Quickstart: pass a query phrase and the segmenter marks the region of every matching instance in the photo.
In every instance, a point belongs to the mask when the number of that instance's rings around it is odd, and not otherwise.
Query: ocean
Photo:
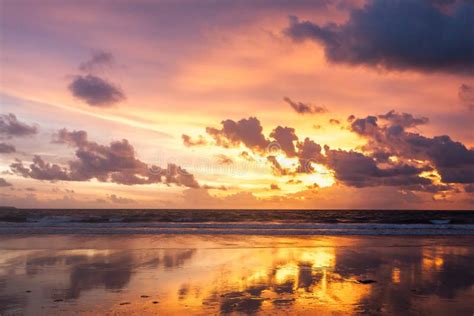
[[[419,235],[435,236],[440,235],[474,235],[474,211],[455,211],[359,210],[182,210],[92,209],[78,210],[42,209],[21,209],[5,208],[0,210],[0,234],[209,234],[252,235]]]

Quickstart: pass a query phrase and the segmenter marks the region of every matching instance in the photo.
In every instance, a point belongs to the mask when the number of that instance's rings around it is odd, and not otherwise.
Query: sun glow
[[[319,164],[312,163],[311,166],[314,170],[313,173],[303,175],[298,178],[307,186],[312,186],[315,184],[320,187],[328,187],[332,186],[335,182],[334,176],[331,171],[324,166]]]

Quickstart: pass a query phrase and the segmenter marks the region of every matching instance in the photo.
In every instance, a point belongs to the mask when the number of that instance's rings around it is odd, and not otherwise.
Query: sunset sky
[[[379,0],[259,1],[150,1],[54,1],[0,0],[0,205],[34,208],[307,208],[474,209],[474,2],[467,0],[430,0],[402,1]]]

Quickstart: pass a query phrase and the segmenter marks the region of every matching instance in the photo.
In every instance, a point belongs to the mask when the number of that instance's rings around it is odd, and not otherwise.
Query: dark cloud
[[[294,175],[298,173],[314,173],[314,163],[321,164],[332,170],[336,179],[349,186],[362,187],[383,185],[384,186],[427,186],[432,184],[432,180],[425,177],[420,177],[420,173],[431,170],[431,166],[416,166],[405,163],[393,163],[388,160],[391,152],[379,150],[367,155],[354,151],[332,150],[328,147],[325,148],[325,155],[322,154],[322,146],[307,137],[300,143],[293,128],[279,126],[273,130],[269,137],[276,140],[271,142],[263,135],[260,123],[255,117],[236,122],[229,120],[223,122],[224,127],[220,130],[208,128],[208,133],[216,139],[217,145],[228,147],[243,144],[254,153],[267,158],[275,175],[281,176]],[[377,137],[382,132],[377,124],[378,117],[372,116],[365,119],[355,119],[352,125],[353,131],[357,130],[359,134]],[[414,126],[425,122],[424,118],[420,119],[408,114],[399,114],[395,112],[390,112],[382,116],[391,127],[386,129],[389,133],[393,127],[391,124],[399,123],[404,126]],[[299,162],[296,169],[283,167],[278,161],[276,156],[272,154],[271,150],[262,150],[264,145],[271,147],[276,146],[287,157],[297,157]],[[385,163],[381,168],[378,163]],[[397,125],[402,131],[404,127]]]
[[[4,143],[0,143],[0,153],[12,153],[16,151],[16,147],[10,144]]]
[[[291,106],[297,113],[302,114],[311,114],[324,113],[329,111],[324,107],[311,105],[300,102],[295,102],[290,99],[291,98],[285,97],[283,100]]]
[[[404,113],[398,113],[393,110],[385,114],[377,116],[381,119],[383,119],[388,121],[393,125],[397,125],[402,127],[405,128],[415,127],[419,125],[423,125],[428,123],[429,119],[425,117],[415,118],[412,114]]]
[[[53,143],[67,144],[73,147],[82,147],[87,145],[88,143],[88,137],[87,132],[82,130],[76,131],[69,131],[65,128],[60,130],[53,136]]]
[[[244,144],[253,154],[266,157],[275,175],[284,176],[314,172],[314,164],[320,164],[329,169],[340,183],[353,187],[396,186],[412,191],[439,192],[456,190],[452,183],[474,183],[474,150],[466,148],[463,144],[452,140],[448,136],[426,137],[406,130],[429,122],[427,117],[416,117],[411,114],[391,111],[389,113],[361,118],[351,117],[350,130],[367,139],[367,143],[358,151],[334,150],[325,145],[324,155],[321,145],[308,138],[300,142],[293,128],[277,126],[268,137],[275,142],[270,142],[262,132],[261,124],[256,118],[244,119],[237,122],[229,120],[223,121],[223,129],[207,128],[207,132],[215,139],[218,146],[229,147]],[[297,166],[283,167],[269,147],[277,146],[286,157],[296,157],[299,162]],[[432,181],[436,178],[435,169],[439,174],[443,183],[439,184]],[[267,150],[262,149],[267,144]]]
[[[278,184],[276,184],[272,183],[270,186],[270,190],[280,190],[280,186],[279,188]]]
[[[103,182],[112,182],[125,185],[133,185],[159,183],[173,184],[191,187],[200,187],[193,176],[177,165],[170,163],[165,169],[152,165],[148,165],[137,158],[133,147],[126,139],[111,142],[108,146],[102,145],[88,140],[86,131],[76,131],[70,132],[64,128],[54,136],[54,142],[66,144],[75,148],[76,159],[69,162],[67,167],[45,162],[41,157],[35,156],[32,163],[26,168],[21,161],[17,160],[10,166],[12,171],[20,176],[41,180],[58,181],[87,181],[93,179]]]
[[[402,164],[391,166],[387,168],[380,168],[372,158],[358,152],[353,151],[333,150],[326,146],[326,166],[334,170],[336,179],[343,182],[348,185],[358,187],[374,186],[378,185],[393,186],[403,186],[417,184],[431,184],[431,180],[419,176],[420,172],[431,170],[429,167],[422,167],[418,168],[413,166]]]
[[[262,133],[263,129],[258,119],[254,117],[251,117],[247,119],[242,119],[237,122],[229,119],[221,122],[223,128],[219,129],[210,127],[206,128],[206,132],[213,137],[217,145],[225,147],[236,147],[242,144],[251,149],[263,152],[268,148],[269,142]]]
[[[474,182],[474,150],[466,148],[462,143],[454,141],[447,135],[433,137],[433,138],[426,137],[419,134],[405,131],[405,127],[410,127],[415,125],[420,122],[420,119],[413,118],[411,115],[397,116],[406,118],[400,122],[398,119],[394,120],[390,120],[385,124],[379,125],[377,117],[373,116],[369,116],[363,119],[356,119],[351,126],[352,131],[367,138],[368,142],[364,150],[372,153],[382,151],[394,156],[401,157],[405,159],[427,160],[433,165],[440,174],[443,182],[448,183],[470,183]]]
[[[12,186],[12,184],[8,182],[3,178],[0,178],[0,187],[8,187]]]
[[[414,184],[416,185],[412,185],[406,186],[403,188],[411,191],[417,191],[433,193],[437,193],[449,191],[454,191],[457,189],[452,186],[453,185],[439,184]]]
[[[339,125],[341,122],[339,120],[335,119],[330,119],[329,122],[330,124],[335,125]]]
[[[74,96],[92,106],[101,107],[109,107],[126,99],[125,95],[119,87],[104,79],[94,75],[89,74],[84,76],[80,75],[75,76],[73,80],[69,85],[69,89]]]
[[[365,118],[361,119],[359,118],[354,120],[351,125],[351,129],[358,134],[366,136],[369,135],[373,135],[379,131],[379,128],[377,124],[377,120],[378,120],[376,116],[368,116]]]
[[[296,17],[290,17],[290,26],[283,31],[297,42],[308,39],[318,41],[324,46],[327,59],[336,63],[358,64],[399,70],[412,69],[423,71],[439,71],[474,74],[474,3],[470,1],[462,1],[449,12],[441,10],[431,2],[423,0],[409,1],[371,0],[362,8],[353,9],[347,22],[339,25],[330,23],[323,26],[307,21],[301,21]]]
[[[195,180],[194,176],[181,167],[173,163],[168,163],[167,169],[162,171],[160,175],[164,175],[164,182],[168,184],[175,184],[179,186],[184,186],[192,188],[199,188],[199,183]]]
[[[321,152],[321,146],[310,139],[306,137],[303,142],[298,142],[297,146],[298,150],[299,165],[299,172],[306,173],[310,173],[313,171],[312,168],[311,163],[319,163],[323,162],[324,158]]]
[[[406,145],[407,155],[424,157],[432,162],[440,174],[443,182],[450,183],[474,183],[474,150],[466,148],[462,143],[454,141],[447,135],[428,138],[417,134],[407,133],[400,137]]]
[[[51,181],[62,180],[67,181],[72,180],[71,176],[68,170],[56,164],[51,164],[46,162],[39,156],[34,156],[33,161],[29,168],[24,166],[20,160],[16,159],[15,162],[10,165],[11,170],[16,174],[26,177],[42,180],[47,180]]]
[[[103,51],[95,51],[92,55],[90,59],[86,61],[81,63],[79,66],[79,70],[87,72],[90,72],[98,69],[99,68],[105,67],[109,67],[113,65],[114,61],[113,55],[109,52]]]
[[[0,115],[0,136],[3,136],[7,138],[18,137],[30,136],[35,134],[38,132],[36,126],[29,125],[25,123],[19,121],[15,115],[11,113],[5,114]]]
[[[297,136],[296,136],[294,128],[277,126],[271,133],[270,137],[274,139],[277,143],[279,148],[289,157],[293,157],[296,155],[294,142],[299,140]]]
[[[108,198],[112,203],[119,204],[131,204],[136,202],[132,199],[121,197],[114,194],[110,195],[109,194]]]
[[[298,142],[297,146],[298,150],[298,158],[302,159],[311,160],[318,162],[322,160],[321,147],[320,145],[316,143],[312,140],[308,138],[305,138],[303,142]]]
[[[389,152],[381,151],[375,151],[370,154],[370,157],[375,158],[373,159],[379,163],[388,163],[391,155]]]
[[[466,84],[462,84],[459,88],[458,95],[460,102],[470,110],[474,110],[474,88],[471,86]]]
[[[190,135],[183,134],[182,137],[183,143],[186,147],[201,146],[207,145],[207,142],[202,135],[199,135],[197,139],[193,140]]]

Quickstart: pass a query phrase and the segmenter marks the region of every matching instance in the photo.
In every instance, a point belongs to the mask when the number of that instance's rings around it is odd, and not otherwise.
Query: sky
[[[474,2],[467,0],[360,0],[162,1],[112,1],[0,0],[0,204],[25,208],[159,208],[410,209],[474,209]]]

